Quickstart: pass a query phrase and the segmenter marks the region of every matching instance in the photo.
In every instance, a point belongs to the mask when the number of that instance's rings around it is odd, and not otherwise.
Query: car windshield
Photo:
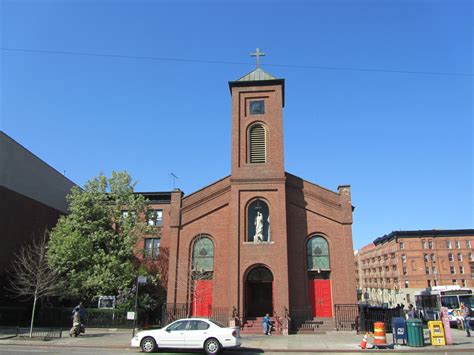
[[[209,320],[209,321],[218,326],[222,328],[226,328],[226,326],[214,320],[210,319]]]

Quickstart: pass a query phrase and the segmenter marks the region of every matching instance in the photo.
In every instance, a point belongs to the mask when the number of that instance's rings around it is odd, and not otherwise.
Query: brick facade
[[[329,278],[331,287],[330,309],[337,303],[356,303],[356,289],[352,266],[352,209],[349,186],[340,186],[337,192],[327,190],[284,171],[283,130],[284,79],[240,80],[229,83],[232,97],[232,142],[231,175],[183,198],[179,190],[172,192],[170,202],[166,207],[161,232],[162,246],[169,258],[167,303],[188,303],[192,301],[189,289],[193,259],[193,245],[197,237],[204,235],[212,240],[214,248],[213,284],[212,307],[236,308],[239,315],[247,317],[254,295],[264,295],[273,314],[283,315],[286,308],[310,306],[308,284],[307,243],[310,236],[318,235],[324,238],[329,246],[330,270],[312,270],[317,280],[319,274]],[[265,162],[251,163],[249,158],[250,130],[255,123],[265,128]],[[257,242],[250,230],[257,227],[252,214],[253,208],[257,211],[264,211],[268,208],[269,218],[263,222],[267,239]],[[256,270],[268,270],[271,275],[271,286],[261,286],[259,280],[247,279]],[[264,112],[252,116],[249,105],[254,100],[264,101]]]
[[[413,303],[415,294],[428,287],[453,285],[474,288],[474,229],[465,230],[439,230],[405,231],[393,232],[386,236],[377,239],[372,243],[364,247],[355,253],[355,261],[356,279],[361,295],[367,294],[369,302],[378,304],[387,303],[392,306],[398,303]]]

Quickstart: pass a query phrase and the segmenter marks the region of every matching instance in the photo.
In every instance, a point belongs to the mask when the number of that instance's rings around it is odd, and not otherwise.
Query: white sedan
[[[208,354],[216,354],[223,348],[239,347],[242,341],[241,340],[239,328],[235,327],[225,327],[211,320],[203,318],[189,318],[178,320],[160,329],[139,332],[131,339],[131,347],[140,347],[143,352],[150,353],[162,348],[195,349],[203,349]]]

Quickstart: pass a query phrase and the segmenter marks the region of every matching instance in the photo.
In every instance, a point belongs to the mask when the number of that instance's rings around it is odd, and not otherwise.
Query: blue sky
[[[473,9],[471,1],[402,1],[139,1],[85,1],[1,0],[1,74],[0,129],[80,185],[100,172],[107,174],[114,170],[127,170],[138,182],[139,191],[167,191],[172,189],[171,171],[178,176],[177,187],[190,193],[230,173],[231,137],[231,100],[227,81],[239,79],[256,65],[248,55],[258,47],[268,55],[261,60],[264,71],[286,80],[286,103],[284,114],[286,170],[331,190],[342,184],[351,184],[354,213],[353,237],[355,247],[360,247],[380,236],[395,230],[473,228]]]

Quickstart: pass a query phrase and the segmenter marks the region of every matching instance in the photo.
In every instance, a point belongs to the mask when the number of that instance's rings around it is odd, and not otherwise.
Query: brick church
[[[270,314],[283,315],[285,311],[305,307],[318,317],[333,317],[334,304],[356,304],[356,287],[353,269],[352,214],[350,187],[345,184],[332,191],[286,172],[284,167],[283,112],[285,100],[285,80],[276,78],[259,68],[257,63],[256,69],[237,80],[229,82],[232,101],[232,139],[231,174],[185,197],[179,189],[169,193],[157,194],[147,193],[151,206],[156,212],[156,223],[161,226],[159,236],[144,239],[145,256],[166,257],[168,273],[167,304],[190,304],[192,315],[207,316],[212,309],[229,309],[244,319]]]

